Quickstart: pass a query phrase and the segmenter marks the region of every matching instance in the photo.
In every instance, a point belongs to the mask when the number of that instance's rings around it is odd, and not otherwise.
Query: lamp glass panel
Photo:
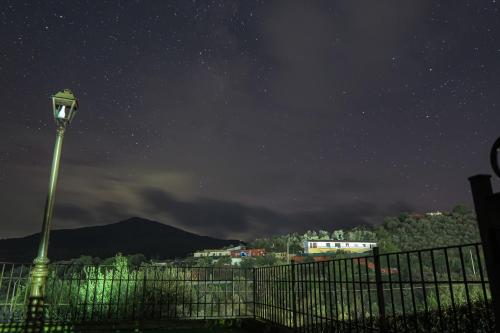
[[[57,117],[59,119],[65,119],[66,117],[66,106],[64,105],[63,104],[58,112]]]

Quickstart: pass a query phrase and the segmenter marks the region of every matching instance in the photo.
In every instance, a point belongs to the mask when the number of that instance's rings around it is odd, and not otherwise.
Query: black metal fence
[[[257,318],[302,332],[358,331],[409,332],[489,332],[493,330],[494,318],[491,308],[491,297],[481,245],[472,244],[413,251],[379,254],[377,250],[367,256],[251,269],[227,267],[130,266],[123,257],[113,266],[89,266],[66,264],[52,264],[46,288],[45,312],[47,320],[59,322],[93,322],[155,319]],[[0,323],[19,322],[25,320],[31,265],[0,263]]]
[[[46,287],[45,314],[46,320],[60,322],[83,322],[116,321],[146,319],[198,319],[231,318],[253,317],[253,269],[225,267],[185,267],[163,266],[142,266],[131,270],[127,265],[99,266],[89,266],[58,264],[51,264]],[[21,321],[25,319],[28,293],[30,265],[3,263],[0,267],[0,322]]]
[[[292,328],[299,332],[362,331],[405,332],[489,332],[493,330],[494,317],[491,311],[491,297],[480,243],[424,250],[379,254],[376,248],[373,254],[368,256],[255,269],[256,283],[254,291],[256,317]]]
[[[17,321],[25,316],[27,309],[26,309],[28,293],[28,287],[30,279],[31,265],[7,263],[0,263],[0,323]]]

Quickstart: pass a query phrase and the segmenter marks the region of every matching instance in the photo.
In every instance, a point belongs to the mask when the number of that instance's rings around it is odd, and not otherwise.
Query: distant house
[[[351,252],[356,253],[360,253],[370,251],[374,247],[378,245],[373,242],[352,242],[348,241],[328,240],[309,240],[304,242],[304,254],[316,254],[333,253],[339,251]]]
[[[200,251],[196,252],[192,255],[197,258],[202,257],[221,257],[230,256],[232,251],[237,251],[244,250],[246,246],[240,245],[239,246],[233,247],[226,249],[207,249]]]
[[[200,257],[219,257],[230,256],[230,252],[229,250],[213,249],[208,249],[206,250],[195,252],[193,256],[197,258]]]
[[[426,215],[431,216],[439,216],[443,215],[443,213],[439,211],[434,211],[436,212],[430,212],[426,213]]]
[[[233,258],[242,257],[255,257],[264,256],[266,252],[265,249],[261,248],[259,249],[248,249],[234,250],[230,252],[230,256]]]

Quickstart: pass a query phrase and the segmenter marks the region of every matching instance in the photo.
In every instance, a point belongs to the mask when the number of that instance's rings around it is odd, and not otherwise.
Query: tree
[[[332,235],[332,238],[335,240],[344,240],[344,231],[341,229],[337,230],[335,230]]]
[[[217,267],[230,266],[232,262],[231,259],[231,257],[227,256],[225,256],[220,258],[216,261],[215,266]]]
[[[128,255],[127,258],[129,266],[134,269],[140,266],[142,263],[147,261],[147,260],[146,256],[141,253],[137,253],[139,254]]]
[[[318,235],[316,231],[313,231],[309,230],[303,235],[303,239],[306,240],[316,240],[318,239]]]
[[[268,255],[257,257],[255,259],[255,264],[257,267],[266,266],[273,266],[277,264],[278,260],[273,254],[266,254]]]
[[[196,266],[199,267],[211,267],[213,264],[213,259],[209,257],[198,257],[196,261]]]
[[[329,232],[328,232],[324,230],[319,230],[318,235],[318,239],[321,240],[328,240],[330,239]]]
[[[255,258],[251,257],[243,257],[240,263],[240,267],[243,268],[250,269],[248,268],[253,268],[255,265]]]

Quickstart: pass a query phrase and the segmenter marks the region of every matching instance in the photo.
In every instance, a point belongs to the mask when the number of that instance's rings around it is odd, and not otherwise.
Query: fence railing
[[[480,244],[465,245],[385,254],[378,254],[377,249],[368,256],[272,267],[255,268],[256,283],[255,288],[255,317],[274,322],[301,332],[354,331],[413,332],[490,332],[493,326],[493,315],[491,311],[491,299],[482,250]]]
[[[122,258],[112,266],[88,266],[72,264],[51,264],[46,286],[45,315],[48,320],[59,322],[92,322],[155,319],[259,318],[301,332],[348,331],[419,332],[487,332],[493,330],[494,318],[491,308],[491,297],[481,244],[470,244],[430,249],[380,254],[377,250],[365,256],[279,266],[254,268],[226,267],[182,267],[170,265],[132,267]],[[0,263],[0,323],[25,320],[31,265]]]
[[[253,317],[253,269],[225,267],[185,267],[163,266],[143,266],[132,269],[125,265],[113,266],[87,266],[63,264],[51,264],[46,286],[45,315],[47,320],[60,322],[107,321],[116,321],[146,319],[200,319]],[[28,293],[30,265],[0,264],[0,322],[21,321],[25,319]]]
[[[31,264],[0,263],[0,322],[7,322],[18,321],[25,318],[27,307],[28,288],[30,280]]]

